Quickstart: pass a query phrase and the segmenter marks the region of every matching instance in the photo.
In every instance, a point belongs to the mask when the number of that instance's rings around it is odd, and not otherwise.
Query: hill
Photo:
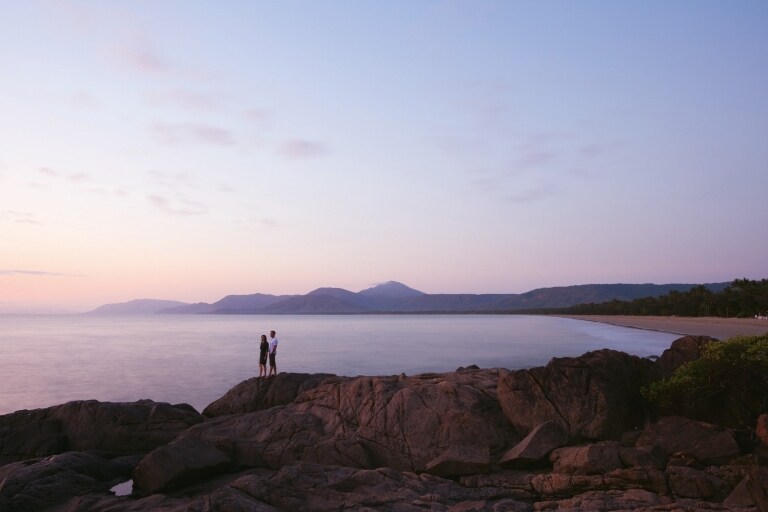
[[[322,287],[303,295],[274,295],[258,293],[247,295],[229,295],[214,303],[183,304],[161,309],[157,312],[164,314],[353,314],[378,313],[506,313],[567,307],[588,303],[597,304],[616,300],[627,301],[650,297],[658,297],[673,292],[685,292],[699,285],[695,284],[590,284],[536,289],[522,294],[428,294],[394,281],[389,281],[358,292],[334,287]],[[714,292],[724,290],[729,283],[716,283],[703,285]]]
[[[114,315],[147,314],[153,314],[165,309],[183,307],[188,306],[188,304],[180,301],[149,299],[137,299],[122,303],[116,303],[103,305],[85,314],[101,315],[104,314]]]

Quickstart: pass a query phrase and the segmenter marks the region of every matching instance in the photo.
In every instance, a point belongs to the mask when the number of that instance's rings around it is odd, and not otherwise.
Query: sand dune
[[[696,317],[628,316],[588,315],[559,315],[569,318],[580,320],[598,322],[622,326],[661,331],[684,335],[706,335],[723,340],[739,334],[750,335],[762,335],[768,333],[768,319],[742,318]]]

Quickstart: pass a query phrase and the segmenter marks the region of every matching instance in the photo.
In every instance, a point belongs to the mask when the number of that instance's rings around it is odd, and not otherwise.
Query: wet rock
[[[667,463],[667,455],[659,446],[653,445],[652,446],[624,447],[620,448],[620,454],[621,462],[627,467],[644,467],[648,466],[663,470]]]

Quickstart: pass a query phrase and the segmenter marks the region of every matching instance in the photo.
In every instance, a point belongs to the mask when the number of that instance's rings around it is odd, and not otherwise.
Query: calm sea
[[[575,356],[594,349],[611,348],[642,356],[660,355],[678,335],[552,317],[505,315],[387,315],[319,316],[150,315],[140,316],[34,315],[0,316],[0,415],[17,410],[45,407],[72,400],[133,401],[144,398],[173,403],[187,402],[200,411],[239,382],[258,374],[257,355],[260,334],[276,329],[279,338],[278,371],[315,373],[322,372],[348,376],[407,374],[452,371],[461,366],[500,367],[514,369],[543,365],[553,356]]]

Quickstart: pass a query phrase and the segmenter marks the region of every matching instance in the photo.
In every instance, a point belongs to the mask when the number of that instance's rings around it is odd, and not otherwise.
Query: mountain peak
[[[423,292],[413,289],[401,283],[394,281],[389,281],[358,292],[360,295],[372,297],[384,297],[395,298],[412,297],[425,295]]]

